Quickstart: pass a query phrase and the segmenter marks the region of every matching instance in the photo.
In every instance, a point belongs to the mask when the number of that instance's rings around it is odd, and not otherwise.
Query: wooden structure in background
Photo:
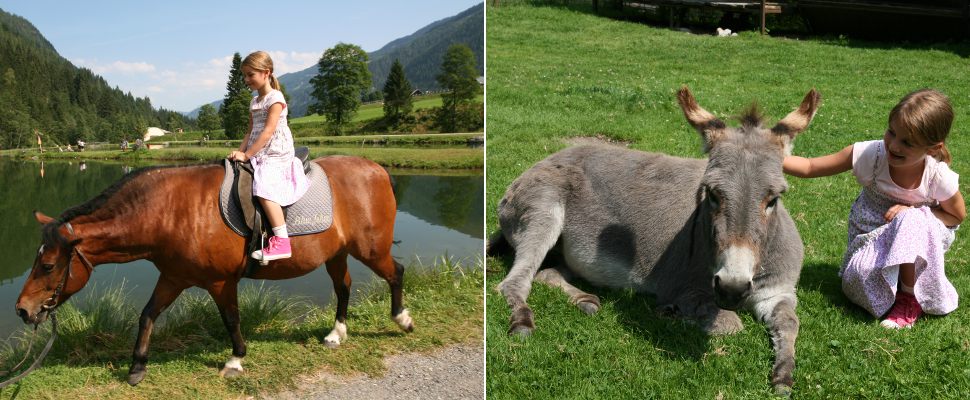
[[[634,0],[622,2],[622,6],[654,12],[660,7],[667,7],[670,11],[670,22],[672,27],[674,23],[674,10],[687,8],[714,10],[725,12],[760,14],[761,28],[761,35],[766,33],[765,23],[767,14],[779,14],[791,7],[788,3],[775,1],[769,2],[764,0],[758,1],[718,1],[696,0]],[[598,1],[594,0],[594,7],[598,7]]]

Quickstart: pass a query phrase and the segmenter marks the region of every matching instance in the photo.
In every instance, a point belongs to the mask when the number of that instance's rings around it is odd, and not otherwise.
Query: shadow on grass
[[[838,275],[839,265],[824,263],[810,263],[803,266],[797,289],[803,292],[814,292],[820,295],[834,308],[838,309],[846,316],[856,322],[867,324],[873,321],[873,317],[861,307],[851,302],[841,290],[841,279]]]

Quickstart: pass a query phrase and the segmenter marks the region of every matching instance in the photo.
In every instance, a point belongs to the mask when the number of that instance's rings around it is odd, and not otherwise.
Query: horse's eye
[[[54,264],[48,264],[44,263],[46,264],[42,264],[42,268],[47,272],[49,272],[53,270],[54,268]]]

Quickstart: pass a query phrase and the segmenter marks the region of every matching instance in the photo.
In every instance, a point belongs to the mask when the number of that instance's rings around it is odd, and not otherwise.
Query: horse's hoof
[[[229,379],[230,378],[234,378],[242,375],[243,371],[241,369],[226,367],[220,371],[219,376],[225,378]]]
[[[789,385],[785,384],[775,384],[774,387],[774,392],[775,396],[786,398],[790,398],[792,393],[792,389]]]
[[[134,372],[130,372],[127,383],[132,386],[135,386],[142,381],[147,373],[143,368],[142,370]]]
[[[412,320],[407,309],[405,309],[396,316],[393,317],[393,319],[402,331],[409,333],[413,332],[414,328],[413,320]]]

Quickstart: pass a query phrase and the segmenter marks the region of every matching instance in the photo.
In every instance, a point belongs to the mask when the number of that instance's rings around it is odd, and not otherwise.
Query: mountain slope
[[[381,90],[395,58],[401,61],[407,77],[414,88],[427,91],[440,89],[435,77],[439,72],[442,58],[448,47],[454,43],[467,44],[475,55],[479,73],[484,75],[484,2],[453,16],[432,23],[407,36],[393,40],[380,49],[369,54],[370,61],[368,67],[372,75],[373,89]],[[285,74],[278,77],[285,86],[290,97],[289,114],[292,118],[304,116],[309,105],[316,101],[311,97],[312,87],[309,80],[317,74],[317,66],[314,65],[301,71]],[[194,118],[198,114],[199,108],[186,115]],[[211,103],[218,107],[221,100]]]
[[[59,55],[52,45],[27,19],[0,10],[0,105],[0,148],[36,146],[35,131],[40,134],[46,145],[65,145],[79,140],[94,141],[120,141],[124,135],[130,136],[150,126],[162,126],[161,122],[187,125],[192,121],[186,121],[182,115],[171,111],[153,108],[148,98],[138,98],[111,86],[101,77],[86,69],[77,67]]]

